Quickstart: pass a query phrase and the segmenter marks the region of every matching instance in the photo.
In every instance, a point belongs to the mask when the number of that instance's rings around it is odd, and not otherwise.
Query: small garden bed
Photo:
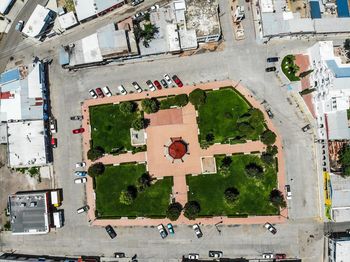
[[[281,64],[281,68],[283,72],[290,81],[299,81],[300,79],[300,77],[296,75],[300,69],[295,63],[295,56],[293,55],[288,55],[284,57]]]

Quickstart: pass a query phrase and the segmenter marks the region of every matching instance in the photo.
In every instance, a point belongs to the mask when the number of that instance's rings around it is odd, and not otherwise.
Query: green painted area
[[[299,81],[300,79],[296,74],[298,73],[300,69],[295,63],[295,56],[293,55],[288,55],[284,57],[281,64],[281,68],[283,72],[290,81]]]

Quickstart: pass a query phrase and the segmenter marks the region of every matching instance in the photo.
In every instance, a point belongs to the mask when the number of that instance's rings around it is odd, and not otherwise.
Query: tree
[[[97,146],[99,147],[94,147],[90,149],[87,153],[87,156],[89,160],[94,161],[98,159],[104,155],[105,151],[102,147]]]
[[[344,49],[347,49],[345,50],[350,51],[350,39],[346,39],[344,43]]]
[[[145,112],[149,114],[150,113],[154,113],[158,111],[159,109],[159,102],[155,99],[154,98],[150,99],[146,98],[147,99],[142,100],[141,104],[142,108]]]
[[[104,173],[105,169],[105,167],[103,163],[99,162],[97,163],[96,163],[90,166],[88,170],[88,175],[92,177],[95,177],[100,175]]]
[[[249,122],[250,125],[255,128],[260,125],[260,124],[264,122],[264,116],[262,112],[259,109],[253,108],[249,110],[250,117]]]
[[[263,175],[263,168],[259,165],[255,163],[249,163],[249,164],[245,166],[245,170],[247,174],[248,175],[254,177],[259,177]]]
[[[192,220],[193,220],[198,217],[198,215],[200,211],[200,204],[196,201],[190,201],[186,203],[184,209],[184,216],[189,219]]]
[[[261,160],[265,163],[269,165],[270,165],[271,163],[272,165],[275,160],[274,156],[272,154],[265,152],[263,152],[261,156]]]
[[[195,107],[199,107],[201,105],[205,104],[206,100],[206,92],[200,89],[194,89],[189,95],[189,100]]]
[[[149,174],[147,171],[146,173],[142,174],[141,177],[138,178],[138,185],[139,191],[143,191],[145,188],[150,187],[153,180],[153,179]]]
[[[314,71],[312,70],[314,69],[311,69],[300,73],[299,76],[300,78],[304,78],[305,77]]]
[[[214,138],[214,134],[212,133],[208,133],[205,138],[208,143],[213,142],[215,137]]]
[[[183,208],[181,204],[177,202],[173,203],[171,203],[168,207],[166,214],[166,217],[173,221],[177,220],[180,215]]]
[[[267,145],[271,145],[275,143],[276,139],[276,135],[272,131],[267,129],[268,130],[265,130],[262,134],[260,138],[263,143]]]
[[[267,151],[266,149],[267,153],[268,153],[274,156],[278,153],[278,149],[276,145],[271,146],[270,144],[268,147],[267,145]]]
[[[342,148],[339,153],[339,160],[338,160],[341,165],[342,173],[343,176],[350,176],[350,149],[349,145],[345,144]]]
[[[245,122],[241,123],[238,124],[238,129],[244,138],[245,137],[249,137],[253,134],[254,130],[254,129],[249,123]]]
[[[269,199],[270,201],[275,207],[280,208],[284,208],[286,207],[286,203],[281,192],[279,190],[275,189],[273,189],[270,194]]]
[[[221,166],[222,167],[230,167],[230,166],[232,162],[232,158],[228,156],[226,156],[222,159]]]
[[[133,121],[131,125],[132,128],[136,130],[140,130],[144,128],[145,124],[144,119],[142,118],[138,118],[134,120]]]
[[[179,94],[181,95],[176,95],[174,99],[176,105],[182,107],[187,105],[188,103],[188,96],[185,94]]]
[[[239,195],[239,190],[234,187],[230,187],[225,190],[224,195],[225,199],[228,204],[233,204],[237,199]]]
[[[120,203],[124,204],[125,205],[130,205],[132,204],[134,199],[133,198],[127,190],[123,190],[120,195],[119,198]]]
[[[119,106],[119,108],[120,112],[124,115],[128,115],[132,113],[136,110],[137,105],[133,102],[127,101],[126,102],[122,102]]]

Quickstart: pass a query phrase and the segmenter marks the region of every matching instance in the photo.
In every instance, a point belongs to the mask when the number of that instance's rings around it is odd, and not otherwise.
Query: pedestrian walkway
[[[219,154],[223,154],[230,155],[238,153],[260,153],[266,151],[266,146],[260,141],[248,141],[243,144],[215,144],[206,149],[201,149],[198,140],[198,126],[196,120],[196,114],[194,106],[190,104],[182,108],[182,121],[180,115],[179,110],[172,110],[176,115],[173,121],[153,121],[154,124],[147,127],[147,152],[143,152],[135,154],[128,153],[115,156],[109,155],[105,155],[97,161],[107,164],[118,164],[129,162],[146,163],[150,175],[160,178],[167,176],[173,176],[173,196],[177,202],[185,205],[187,201],[187,194],[188,188],[186,182],[186,174],[201,174],[202,170],[201,163],[201,157],[212,157]],[[125,101],[138,100],[155,97],[161,97],[186,93],[188,94],[197,88],[205,90],[217,89],[221,87],[232,86],[254,107],[259,109],[263,112],[266,122],[267,127],[277,135],[275,144],[278,148],[278,172],[277,176],[278,182],[278,189],[284,193],[285,179],[285,171],[282,142],[281,138],[262,105],[254,99],[248,90],[238,83],[228,80],[202,84],[194,86],[186,86],[182,88],[171,88],[159,90],[155,92],[149,92],[135,93],[122,96],[114,96],[102,98],[86,100],[82,106],[82,110],[84,118],[82,126],[86,131],[83,135],[83,141],[84,157],[88,165],[92,164],[87,158],[87,152],[90,146],[91,131],[88,107],[101,104],[112,103],[119,103]],[[101,219],[96,219],[95,214],[95,195],[92,180],[89,176],[86,186],[87,196],[87,201],[90,207],[88,214],[92,225],[101,226],[109,224],[113,226],[149,226],[171,222],[167,219],[151,219],[147,218],[127,219],[128,218],[111,220]],[[172,224],[191,224],[195,223],[210,224],[214,224],[223,221],[223,224],[261,224],[267,221],[271,223],[278,223],[285,222],[288,215],[287,208],[281,211],[279,216],[257,216],[245,218],[232,218],[224,217],[202,218],[194,220],[189,220],[182,215]],[[165,144],[172,137],[181,137],[188,145],[189,154],[182,161],[173,164],[170,160],[165,158]],[[157,120],[157,113],[150,117]],[[171,111],[165,113],[171,116]]]

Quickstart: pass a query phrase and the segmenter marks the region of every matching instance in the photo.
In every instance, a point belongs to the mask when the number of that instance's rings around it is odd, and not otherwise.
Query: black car
[[[165,87],[163,88],[168,88],[168,86],[167,82],[163,79],[160,80],[161,84]]]
[[[265,68],[265,71],[268,72],[272,72],[276,71],[276,67],[274,65],[273,67],[269,67]]]
[[[83,116],[73,116],[69,118],[72,120],[82,120],[83,118]]]
[[[111,225],[107,225],[105,228],[106,232],[107,232],[111,239],[114,239],[117,235],[112,226]]]
[[[209,257],[220,258],[223,256],[223,252],[221,251],[209,251]]]
[[[114,257],[117,258],[125,258],[125,253],[120,252],[116,252],[115,254],[114,252]]]
[[[266,109],[266,113],[268,114],[269,118],[271,118],[271,120],[274,116],[271,110],[270,109]]]
[[[302,126],[302,131],[305,132],[309,130],[310,128],[311,130],[310,124],[307,125],[303,127]]]
[[[269,57],[268,59],[267,57],[267,62],[277,62],[279,59],[279,57]]]

